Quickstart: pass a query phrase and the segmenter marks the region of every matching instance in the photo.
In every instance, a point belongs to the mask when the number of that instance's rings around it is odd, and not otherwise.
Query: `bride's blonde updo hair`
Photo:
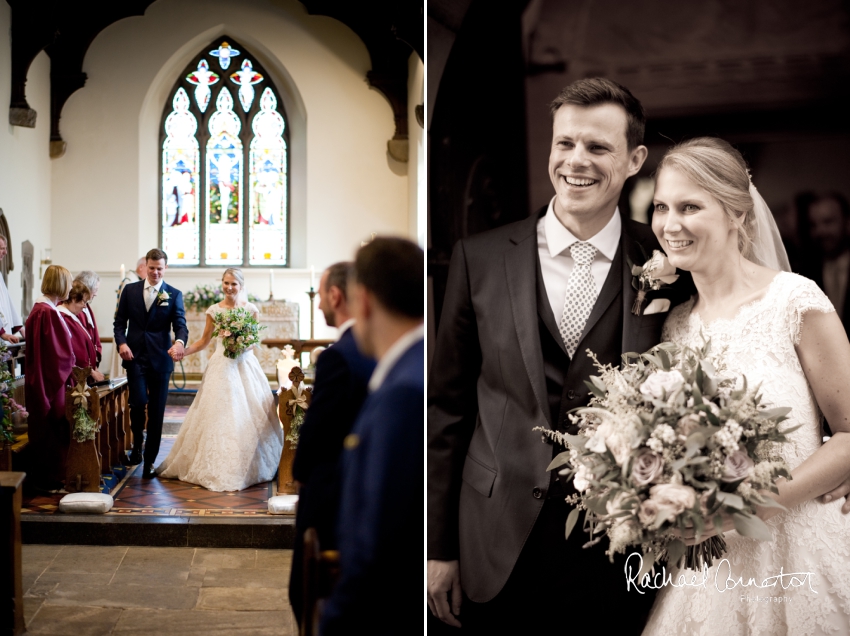
[[[755,223],[753,211],[754,204],[750,191],[750,180],[747,165],[741,153],[724,140],[711,137],[700,137],[679,144],[669,149],[659,164],[656,173],[656,178],[666,168],[676,169],[692,182],[715,198],[738,229],[738,248],[744,257],[748,257],[751,252]]]
[[[227,268],[224,272],[222,276],[222,282],[224,277],[229,274],[235,278],[240,285],[240,289],[239,293],[237,297],[247,300],[247,292],[245,288],[245,284],[244,275],[241,269],[237,268]]]
[[[244,289],[245,286],[244,277],[242,270],[238,268],[227,268],[224,272],[222,276],[222,282],[225,275],[231,274],[239,283],[241,288]]]

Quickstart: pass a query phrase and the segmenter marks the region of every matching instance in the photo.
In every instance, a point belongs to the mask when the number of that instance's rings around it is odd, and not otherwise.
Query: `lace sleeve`
[[[213,317],[218,313],[218,304],[215,304],[211,306],[206,310],[205,314],[210,316]]]
[[[792,274],[786,307],[786,315],[789,332],[792,342],[797,346],[800,342],[804,314],[812,310],[828,313],[835,311],[834,307],[822,290],[810,279],[797,275]]]

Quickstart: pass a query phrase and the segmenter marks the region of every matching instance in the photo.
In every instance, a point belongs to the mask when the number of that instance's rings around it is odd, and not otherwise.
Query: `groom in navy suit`
[[[130,393],[130,415],[133,438],[133,448],[130,458],[130,464],[138,464],[144,459],[143,479],[154,477],[153,466],[159,451],[169,379],[176,361],[182,359],[185,344],[188,337],[182,293],[164,282],[163,276],[167,266],[167,255],[159,249],[151,249],[146,256],[147,278],[127,285],[122,292],[114,320],[114,338],[124,367],[127,371]],[[147,405],[147,443],[142,447]],[[170,332],[173,328],[177,342],[172,346]]]
[[[415,555],[422,539],[423,519],[424,460],[423,417],[424,405],[423,292],[423,251],[405,239],[377,238],[357,252],[353,281],[349,285],[349,298],[355,318],[354,335],[360,351],[379,360],[369,382],[369,394],[349,436],[345,437],[343,456],[343,485],[337,533],[341,575],[324,609],[320,633],[326,636],[341,634],[421,634],[420,598],[423,576]]]

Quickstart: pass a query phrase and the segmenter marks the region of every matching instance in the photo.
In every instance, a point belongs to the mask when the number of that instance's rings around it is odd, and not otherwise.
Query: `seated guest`
[[[336,549],[335,529],[339,499],[340,478],[338,464],[343,444],[367,395],[367,384],[376,363],[358,351],[351,328],[354,322],[347,303],[347,280],[353,263],[343,262],[330,266],[321,276],[319,288],[319,306],[329,327],[338,327],[338,341],[317,358],[312,400],[301,427],[292,470],[294,480],[300,484],[296,520],[296,526],[289,592],[290,604],[300,625],[303,606],[303,536],[306,528],[315,527],[322,549]]]
[[[75,277],[74,282],[80,282],[90,290],[90,296],[82,309],[82,312],[79,318],[91,338],[96,350],[96,363],[95,367],[99,366],[102,359],[102,347],[96,322],[93,311],[89,304],[98,294],[100,282],[100,278],[98,274],[92,271],[84,270]]]
[[[58,309],[59,303],[67,298],[72,286],[72,276],[66,268],[52,264],[45,272],[41,286],[42,296],[36,300],[26,322],[27,344],[25,356],[25,402],[28,413],[28,433],[33,462],[27,472],[32,484],[46,490],[60,490],[65,476],[65,462],[70,439],[70,429],[65,417],[65,390],[69,383],[75,359],[70,331]]]
[[[83,323],[86,306],[92,296],[88,287],[79,280],[74,280],[68,299],[59,306],[59,310],[65,320],[71,334],[72,347],[75,358],[75,366],[81,368],[88,366],[93,368],[89,379],[93,382],[98,382],[103,380],[105,376],[96,370],[98,358],[95,343],[87,326]]]
[[[0,338],[9,342],[16,343],[24,336],[23,323],[17,310],[10,296],[8,289],[2,276],[0,276]],[[7,245],[7,240],[4,236],[0,235],[0,261],[6,256],[8,248]]]
[[[343,634],[420,634],[423,619],[420,599],[424,579],[417,558],[411,564],[407,556],[420,553],[423,540],[424,442],[423,251],[405,239],[377,238],[358,251],[348,295],[354,318],[353,332],[360,351],[379,360],[368,385],[370,392],[344,445],[342,494],[337,532],[341,574],[323,613],[320,633],[324,636]],[[408,616],[406,624],[393,616]]]

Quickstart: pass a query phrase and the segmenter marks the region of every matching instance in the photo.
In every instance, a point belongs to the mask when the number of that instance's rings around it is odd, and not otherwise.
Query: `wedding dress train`
[[[826,504],[811,500],[766,521],[773,534],[773,541],[760,541],[741,536],[735,531],[725,533],[728,563],[719,559],[704,575],[688,570],[672,572],[674,584],[681,573],[703,585],[662,587],[643,635],[690,634],[710,635],[849,634],[850,626],[850,519],[839,512],[844,500]],[[826,297],[812,281],[791,273],[779,273],[772,281],[764,297],[743,307],[734,318],[716,320],[707,325],[692,310],[692,300],[672,310],[665,324],[662,339],[692,346],[702,345],[702,334],[711,339],[712,351],[722,357],[730,373],[745,374],[750,387],[760,383],[764,401],[776,407],[788,406],[793,408],[783,427],[802,425],[779,450],[792,471],[822,445],[821,415],[795,350],[807,311],[833,312],[834,308]]]
[[[283,443],[283,434],[274,406],[274,401],[268,381],[254,353],[249,350],[233,360],[224,356],[221,339],[217,338],[215,351],[209,360],[202,383],[181,427],[177,438],[167,458],[157,469],[159,476],[197,484],[214,491],[236,491],[273,478],[278,467]],[[212,315],[225,310],[214,304],[206,313]],[[259,311],[249,302],[246,308],[253,312]]]

